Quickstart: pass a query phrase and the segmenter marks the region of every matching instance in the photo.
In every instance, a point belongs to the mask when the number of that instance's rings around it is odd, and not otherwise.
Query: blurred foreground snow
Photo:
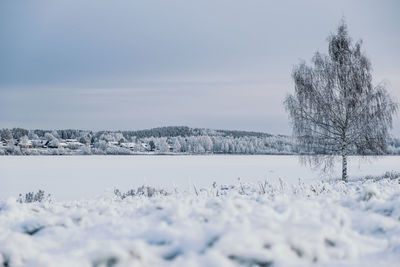
[[[298,185],[278,184],[238,184],[234,186],[215,185],[207,189],[193,188],[192,192],[182,192],[148,191],[145,187],[127,194],[110,192],[98,199],[62,202],[46,200],[42,202],[20,203],[14,197],[0,203],[0,262],[5,266],[311,266],[398,266],[400,258],[400,181],[397,177],[378,179],[369,179],[345,183],[335,181],[306,184],[299,181]]]

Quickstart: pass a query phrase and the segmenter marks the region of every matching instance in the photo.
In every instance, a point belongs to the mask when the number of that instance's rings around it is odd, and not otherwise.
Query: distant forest
[[[137,131],[93,131],[68,129],[64,130],[29,130],[18,128],[0,130],[0,155],[118,155],[141,154],[249,154],[288,155],[305,154],[292,137],[283,135],[273,135],[266,133],[245,131],[219,130],[192,128],[184,126],[171,126]],[[400,155],[400,138],[391,138],[388,142],[386,153],[390,155]],[[361,154],[354,148],[350,153],[354,155]],[[313,151],[313,154],[325,154],[325,151]]]

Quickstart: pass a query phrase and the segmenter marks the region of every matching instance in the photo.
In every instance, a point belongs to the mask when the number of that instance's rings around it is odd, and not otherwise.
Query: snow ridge
[[[22,203],[13,198],[0,202],[0,262],[5,266],[311,266],[396,266],[400,259],[400,179],[392,177],[379,179],[370,179],[355,181],[346,184],[337,181],[321,182],[306,184],[300,181],[297,185],[289,185],[282,181],[277,186],[267,182],[260,184],[214,185],[209,188],[193,188],[192,192],[168,192],[148,189],[132,190],[133,194],[110,192],[97,199],[63,202],[46,199],[40,202]],[[135,193],[152,191],[151,195],[144,193]]]

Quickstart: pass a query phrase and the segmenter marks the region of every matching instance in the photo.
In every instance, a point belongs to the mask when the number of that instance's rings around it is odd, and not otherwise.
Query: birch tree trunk
[[[347,142],[345,141],[343,142],[342,151],[342,181],[347,182],[348,182],[347,169]]]

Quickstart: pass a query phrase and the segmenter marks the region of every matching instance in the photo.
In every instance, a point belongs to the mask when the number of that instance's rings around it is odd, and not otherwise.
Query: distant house
[[[132,149],[136,148],[136,143],[128,142],[127,143],[123,143],[119,144],[121,145],[121,147],[125,148]]]
[[[42,146],[43,148],[47,148],[49,143],[49,141],[45,140],[42,141]]]
[[[47,142],[45,146],[43,147],[47,148],[45,147],[52,148],[58,148],[59,146],[59,144],[58,143],[50,142],[51,141]]]
[[[141,147],[145,149],[146,151],[150,151],[151,149],[149,144],[147,143],[141,143]]]
[[[36,148],[46,148],[47,146],[48,141],[47,140],[35,139],[36,140],[31,140],[32,146]]]
[[[171,144],[167,143],[168,150],[171,152],[173,151],[173,146]]]
[[[64,148],[68,147],[68,144],[64,142],[60,142],[59,144],[59,148]]]
[[[5,140],[0,140],[0,146],[7,146],[8,144],[9,143]]]
[[[28,139],[24,140],[21,140],[18,144],[19,147],[22,148],[32,148],[33,145],[32,144],[31,140],[27,140]]]
[[[68,148],[74,150],[78,149],[83,146],[85,145],[77,141],[73,141],[76,139],[67,139],[66,142]]]

